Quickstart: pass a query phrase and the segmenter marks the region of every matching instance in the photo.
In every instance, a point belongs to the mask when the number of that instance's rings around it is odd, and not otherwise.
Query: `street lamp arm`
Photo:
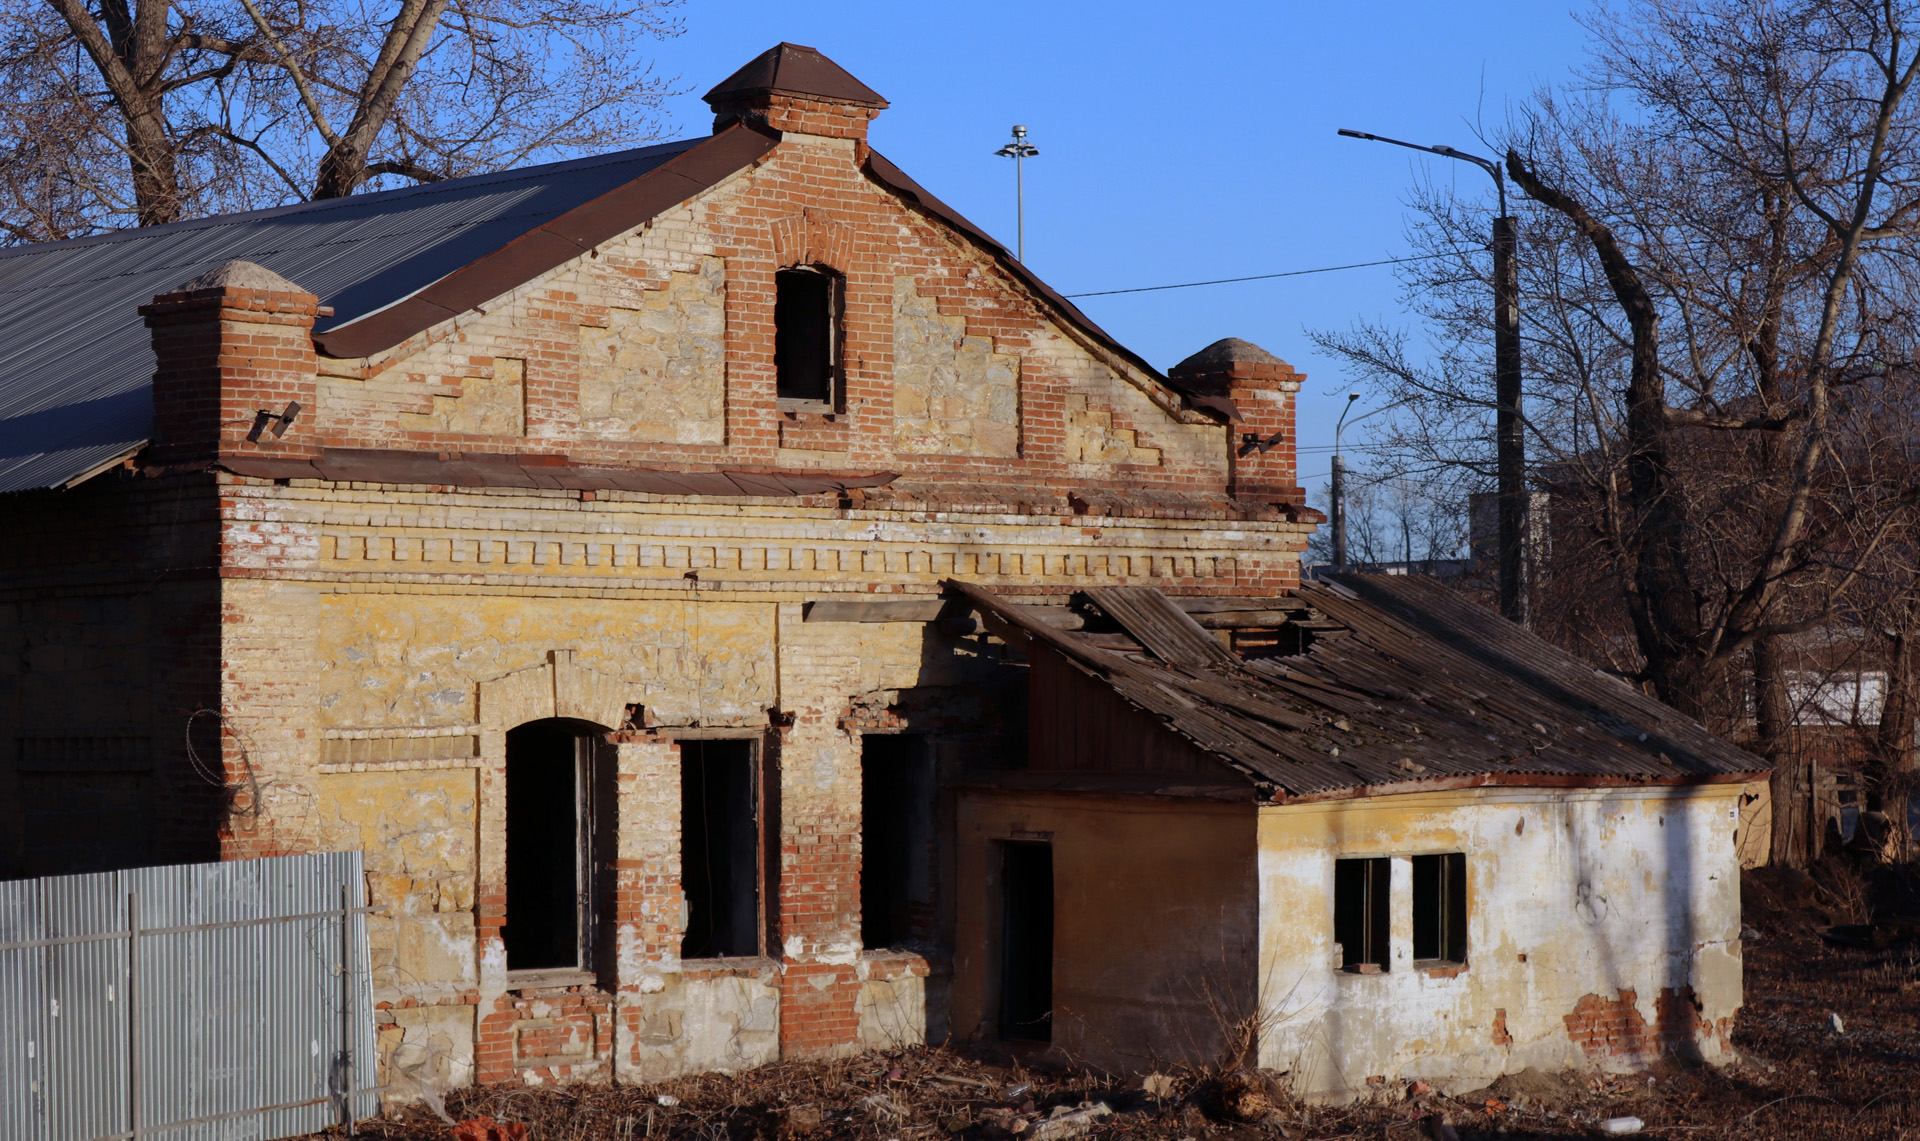
[[[1491,160],[1459,150],[1447,145],[1423,145],[1345,128],[1340,128],[1337,133],[1341,136],[1371,141],[1377,141],[1468,162],[1478,166],[1490,175],[1495,182],[1499,201],[1499,212],[1501,216],[1507,215],[1504,187],[1504,174],[1499,164]]]
[[[1418,397],[1414,396],[1408,396],[1396,401],[1371,409],[1353,418],[1351,422],[1356,424],[1369,417],[1413,402]],[[1345,409],[1336,425],[1335,447],[1337,455],[1340,445],[1341,436],[1346,422]]]

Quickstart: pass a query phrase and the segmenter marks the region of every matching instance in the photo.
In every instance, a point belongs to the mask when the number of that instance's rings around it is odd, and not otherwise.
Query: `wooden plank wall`
[[[1245,778],[1169,730],[1158,718],[1131,707],[1108,686],[1080,670],[1053,651],[1036,644],[1030,650],[1029,768],[1034,770],[1148,773],[1203,777],[1209,780],[1241,781]]]

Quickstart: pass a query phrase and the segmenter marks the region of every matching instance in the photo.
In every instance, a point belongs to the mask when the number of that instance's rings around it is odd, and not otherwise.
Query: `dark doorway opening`
[[[862,944],[869,949],[931,943],[935,924],[935,780],[932,754],[923,736],[874,734],[862,737],[862,867],[861,872]]]
[[[776,394],[778,398],[829,405],[835,401],[834,381],[840,284],[839,276],[823,267],[803,266],[779,270],[776,274],[775,337]]]
[[[761,905],[764,883],[761,813],[762,799],[755,744],[752,740],[682,740],[682,887],[688,902],[688,925],[681,950],[686,959],[760,955],[763,949]]]
[[[1343,969],[1364,972],[1385,972],[1389,965],[1391,859],[1382,857],[1335,860],[1334,939],[1341,946]]]
[[[1463,852],[1412,857],[1413,927],[1413,956],[1416,961],[1466,962],[1466,872]]]
[[[549,720],[525,724],[507,733],[506,793],[507,871],[507,920],[503,933],[509,970],[591,968],[594,907],[592,844],[594,817],[593,736],[573,723]]]
[[[1051,1041],[1051,1029],[1054,917],[1053,847],[1046,842],[1008,841],[1002,844],[1003,893],[1000,1028],[1002,1038]]]

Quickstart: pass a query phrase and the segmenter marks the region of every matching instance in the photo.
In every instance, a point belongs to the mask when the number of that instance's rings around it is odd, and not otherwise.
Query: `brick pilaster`
[[[322,313],[316,296],[257,264],[231,261],[166,293],[139,309],[150,329],[157,364],[153,388],[155,419],[150,461],[162,463],[205,461],[223,454],[310,454],[317,358],[312,338],[314,320]],[[268,427],[249,440],[260,414],[281,415],[290,403],[299,403],[302,410],[277,438]]]

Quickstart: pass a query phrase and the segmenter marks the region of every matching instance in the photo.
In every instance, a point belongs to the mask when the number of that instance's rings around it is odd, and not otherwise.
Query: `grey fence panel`
[[[0,1049],[0,1141],[259,1141],[313,1131],[376,1110],[374,1039],[361,854],[349,851],[0,883],[0,1023],[18,1036],[10,1048]]]

